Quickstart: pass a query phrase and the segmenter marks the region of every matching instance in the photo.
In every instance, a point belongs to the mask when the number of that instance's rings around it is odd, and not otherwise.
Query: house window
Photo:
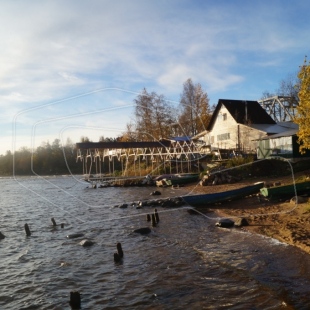
[[[226,133],[218,135],[217,136],[217,141],[221,141],[230,139],[230,133]]]
[[[227,113],[219,113],[217,117],[219,121],[223,121],[227,120]]]

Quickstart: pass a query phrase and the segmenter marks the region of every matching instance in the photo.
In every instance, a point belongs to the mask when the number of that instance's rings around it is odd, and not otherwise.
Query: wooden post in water
[[[119,258],[123,258],[123,252],[122,248],[121,243],[118,242],[117,245],[117,249],[118,255],[121,257]]]
[[[55,228],[57,226],[55,221],[54,218],[51,218],[52,223]]]
[[[152,219],[151,223],[152,221],[152,226],[155,227],[156,225],[156,223],[155,214],[152,214]]]
[[[31,233],[28,225],[27,222],[24,226],[25,230],[27,236],[31,236]]]
[[[71,291],[70,294],[70,301],[69,303],[71,307],[73,310],[75,309],[79,309],[81,308],[81,304],[80,293],[76,291]]]
[[[159,216],[156,208],[154,211],[154,212],[156,223],[159,223]]]
[[[114,253],[114,261],[116,262],[120,262],[123,257],[123,252],[122,248],[121,243],[117,243],[117,252]]]
[[[0,240],[5,238],[5,234],[4,236],[0,231]]]
[[[151,221],[151,217],[150,214],[147,214],[147,221]]]
[[[61,223],[61,228],[64,228],[64,223]]]

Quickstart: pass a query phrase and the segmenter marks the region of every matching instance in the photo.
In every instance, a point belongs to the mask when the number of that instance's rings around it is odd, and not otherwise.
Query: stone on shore
[[[248,221],[244,218],[239,218],[235,221],[234,226],[237,227],[247,226],[249,225]]]
[[[228,228],[233,227],[234,225],[234,221],[230,220],[231,219],[223,218],[225,219],[220,219],[215,225],[219,227]]]
[[[83,240],[79,243],[79,244],[84,247],[91,246],[95,243],[94,242],[90,240],[86,239],[85,239]]]

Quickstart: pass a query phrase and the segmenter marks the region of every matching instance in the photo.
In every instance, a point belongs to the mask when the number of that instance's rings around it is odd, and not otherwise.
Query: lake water
[[[155,212],[153,207],[137,208],[131,205],[123,209],[114,206],[150,198],[153,187],[104,188],[92,189],[78,177],[51,177],[0,178],[1,202],[0,231],[7,237],[0,241],[0,309],[71,309],[69,303],[71,290],[80,292],[82,309],[310,309],[310,256],[295,248],[261,236],[248,233],[238,229],[223,229],[215,226],[216,215],[208,213],[208,217],[188,214],[186,207],[176,209],[157,207],[160,221],[155,228],[146,219],[146,214]],[[184,193],[184,189],[162,188],[162,197],[178,196]],[[124,259],[116,264],[113,259],[117,241],[122,244]],[[136,234],[132,230],[149,226],[153,231],[147,235]],[[78,243],[85,238],[95,241],[93,246],[83,247]],[[66,236],[75,233],[83,233],[84,237],[69,240]],[[27,237],[24,228],[25,222],[30,226],[31,236]],[[59,224],[53,228],[51,218]],[[64,222],[64,229],[59,225]]]

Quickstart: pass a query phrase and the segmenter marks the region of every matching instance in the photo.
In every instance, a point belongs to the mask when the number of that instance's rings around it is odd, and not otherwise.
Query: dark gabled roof
[[[277,124],[271,117],[261,106],[257,101],[241,100],[219,99],[217,105],[206,130],[211,131],[216,120],[222,104],[226,107],[229,112],[236,121],[237,123],[242,124]]]

